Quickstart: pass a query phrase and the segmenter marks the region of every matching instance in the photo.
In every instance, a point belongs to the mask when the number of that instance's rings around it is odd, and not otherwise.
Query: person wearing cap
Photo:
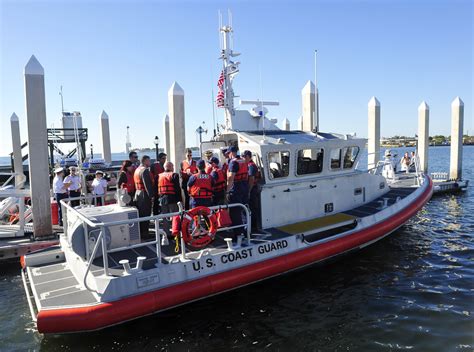
[[[141,159],[141,163],[139,167],[135,170],[134,175],[134,180],[136,192],[135,195],[135,202],[139,213],[139,217],[147,217],[151,215],[152,206],[154,193],[153,180],[149,169],[151,164],[150,156],[144,155]],[[140,221],[140,230],[141,236],[147,237],[149,234],[149,221]]]
[[[198,172],[197,166],[196,165],[196,161],[192,159],[192,149],[186,149],[186,158],[181,163],[180,168],[182,187],[185,198],[185,209],[189,209],[189,205],[190,197],[188,191],[188,187],[187,185],[190,177],[194,174]]]
[[[67,189],[69,194],[69,198],[81,197],[81,179],[79,175],[77,173],[77,168],[73,166],[72,166],[68,169],[70,170],[70,174],[64,178],[64,182],[67,186]],[[81,205],[80,204],[80,200],[72,200],[71,202],[71,206],[73,207]]]
[[[167,214],[179,211],[177,203],[182,201],[181,191],[179,181],[179,175],[174,172],[174,165],[170,162],[165,162],[164,167],[165,171],[159,175],[158,185],[159,203],[160,201],[161,210],[163,214]],[[170,220],[166,218],[163,221],[163,229],[169,237],[171,235],[170,228]]]
[[[97,170],[95,174],[95,178],[92,183],[92,194],[98,197],[95,197],[95,201],[97,206],[99,206],[103,205],[102,199],[105,195],[107,190],[108,182],[103,178],[104,174],[101,170]]]
[[[67,185],[63,183],[64,177],[64,169],[61,167],[54,169],[55,176],[54,177],[52,186],[55,200],[58,204],[58,221],[60,226],[63,226],[62,212],[62,208],[60,202],[63,199],[67,198]]]
[[[213,189],[214,181],[209,174],[205,173],[206,164],[204,160],[198,160],[197,165],[198,173],[190,176],[188,183],[188,190],[190,197],[190,207],[194,208],[198,206],[211,206],[212,204]]]
[[[206,165],[205,169],[205,171],[208,175],[212,171],[211,158],[213,157],[213,153],[212,150],[208,150],[204,152]]]
[[[223,171],[225,175],[227,175],[228,167],[229,161],[230,163],[229,156],[229,151],[227,147],[223,147],[222,146],[221,151],[226,161],[223,163],[221,168]]]
[[[153,211],[153,215],[157,215],[161,212],[159,199],[158,188],[159,175],[165,171],[164,166],[165,162],[166,164],[167,154],[162,152],[158,154],[158,160],[154,163],[152,164],[150,168],[150,172],[154,182],[154,190]]]
[[[256,164],[252,159],[252,154],[250,150],[245,150],[243,154],[243,159],[247,162],[248,168],[248,176],[249,198],[249,205],[252,215],[251,219],[252,225],[252,230],[257,230],[260,222],[260,211],[259,194],[260,190],[259,187],[261,179],[261,175],[259,170]]]
[[[227,186],[226,199],[229,204],[235,203],[248,204],[248,166],[246,161],[238,155],[238,149],[235,145],[228,148],[230,160],[227,173]],[[242,225],[242,209],[239,207],[234,207],[229,209],[233,225],[233,226]],[[234,231],[234,236],[238,235],[242,232],[243,228],[236,228]]]
[[[212,157],[210,161],[212,169],[210,173],[211,177],[214,181],[213,194],[213,205],[225,205],[226,189],[226,175],[224,171],[219,167],[219,159],[216,157]]]

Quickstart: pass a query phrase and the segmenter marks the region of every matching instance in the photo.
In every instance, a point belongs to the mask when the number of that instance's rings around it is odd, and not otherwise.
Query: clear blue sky
[[[354,132],[363,137],[367,136],[367,103],[373,94],[380,100],[382,108],[382,135],[415,135],[417,128],[417,106],[425,99],[431,109],[430,133],[450,135],[450,104],[457,95],[465,102],[465,132],[474,133],[473,113],[473,1],[416,1],[214,1],[34,1],[0,0],[1,50],[1,125],[0,155],[7,155],[11,150],[9,119],[13,111],[20,117],[23,142],[27,139],[24,94],[23,68],[33,53],[45,69],[48,126],[59,126],[61,110],[59,88],[63,84],[65,109],[81,111],[85,127],[89,128],[90,140],[99,152],[98,125],[100,111],[105,110],[110,116],[113,152],[124,151],[126,126],[131,126],[132,144],[138,147],[152,147],[155,134],[162,138],[162,119],[167,111],[167,92],[174,80],[185,90],[187,145],[197,145],[195,130],[203,120],[212,129],[211,89],[215,88],[220,66],[217,11],[232,9],[235,34],[234,50],[241,52],[241,71],[235,82],[235,93],[245,99],[261,98],[260,71],[262,77],[263,99],[280,101],[280,106],[270,110],[272,117],[289,119],[293,127],[301,113],[301,91],[307,80],[314,79],[314,49],[318,50],[318,85],[320,92],[320,125],[322,130],[345,133]],[[223,121],[221,109],[217,117]]]

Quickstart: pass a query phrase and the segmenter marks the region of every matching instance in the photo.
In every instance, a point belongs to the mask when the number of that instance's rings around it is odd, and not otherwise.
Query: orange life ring
[[[208,208],[204,206],[199,206],[188,211],[183,215],[181,223],[181,232],[185,243],[195,248],[200,248],[206,246],[214,240],[218,227],[217,219],[214,213]],[[204,221],[205,226],[201,225]]]

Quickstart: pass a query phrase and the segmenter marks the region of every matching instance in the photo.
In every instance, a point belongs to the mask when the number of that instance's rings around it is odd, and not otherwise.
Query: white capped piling
[[[418,109],[418,154],[420,162],[420,168],[423,173],[427,173],[428,169],[428,158],[429,136],[429,107],[424,100],[419,106]]]
[[[13,149],[14,172],[16,173],[15,180],[15,188],[19,189],[23,188],[25,180],[25,176],[23,171],[23,167],[21,145],[21,139],[20,134],[19,119],[17,115],[13,113],[10,120],[11,124],[12,145]]]
[[[378,161],[380,160],[380,103],[375,96],[370,99],[368,106],[368,168],[370,169],[376,166]]]
[[[463,137],[464,102],[458,97],[456,97],[451,105],[451,135],[450,158],[450,178],[455,180],[462,179],[462,159]]]
[[[44,70],[36,58],[32,56],[24,69],[25,83],[25,90],[27,121],[28,134],[29,164],[29,174],[33,219],[33,225],[34,237],[39,238],[52,235],[49,167],[48,156],[48,145],[46,115],[45,101]]]
[[[184,160],[185,150],[185,121],[184,98],[184,92],[177,82],[174,82],[168,92],[168,106],[169,116],[170,150],[168,159],[175,165],[175,169],[178,169],[181,161]]]
[[[283,118],[282,125],[282,130],[286,131],[290,131],[290,122],[286,117],[284,120]]]
[[[302,130],[310,132],[316,128],[315,114],[315,86],[312,81],[308,81],[302,90],[301,95],[302,93]]]
[[[163,119],[163,127],[164,139],[164,143],[165,153],[168,154],[170,153],[170,130],[169,117],[166,113]]]
[[[301,131],[303,130],[303,118],[301,115],[301,117],[297,119],[297,129]]]
[[[100,120],[100,131],[102,151],[103,158],[105,162],[110,164],[112,162],[111,149],[110,135],[109,122],[109,117],[105,111],[102,111],[102,112],[99,118]]]

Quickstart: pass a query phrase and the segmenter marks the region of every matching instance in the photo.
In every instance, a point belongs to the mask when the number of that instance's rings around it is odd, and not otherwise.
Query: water
[[[104,351],[155,350],[185,351],[238,349],[296,351],[300,350],[323,351],[472,351],[474,347],[474,194],[472,186],[465,194],[456,197],[449,195],[435,197],[413,220],[389,237],[353,255],[322,267],[314,267],[166,312],[134,321],[98,332],[61,336],[41,336],[33,330],[23,289],[18,264],[2,265],[0,279],[0,351],[40,350],[45,351],[94,350]],[[431,171],[447,171],[449,163],[449,147],[430,148]],[[464,177],[474,183],[474,147],[464,147]]]

